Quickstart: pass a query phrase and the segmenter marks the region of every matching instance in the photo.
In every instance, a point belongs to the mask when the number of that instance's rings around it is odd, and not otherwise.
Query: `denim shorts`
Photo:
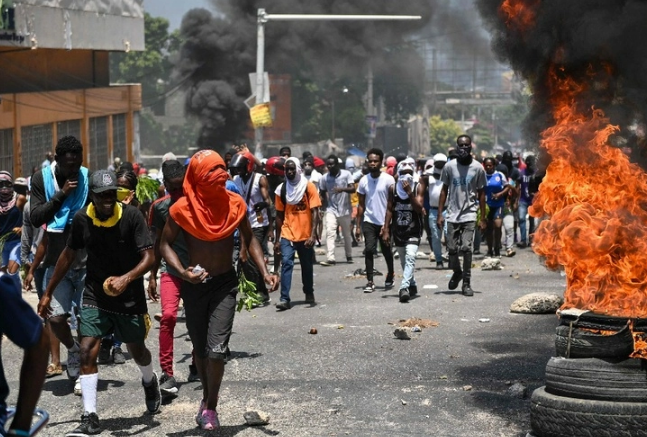
[[[2,254],[2,267],[6,267],[11,260],[19,265],[21,265],[20,251],[21,243],[20,239],[6,242],[3,247]]]
[[[504,214],[503,212],[504,208],[505,207],[490,207],[487,215],[487,219],[490,220],[494,220],[503,218]]]
[[[79,269],[70,269],[54,291],[51,302],[51,306],[52,312],[50,317],[60,316],[71,313],[73,301],[79,309],[85,284],[86,268]],[[55,266],[50,266],[46,269],[44,281],[44,287],[46,288],[50,281],[54,272]]]

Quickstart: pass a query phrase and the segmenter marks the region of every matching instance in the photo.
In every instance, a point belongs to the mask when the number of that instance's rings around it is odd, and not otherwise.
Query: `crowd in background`
[[[402,278],[398,287],[399,302],[406,303],[418,295],[414,272],[421,245],[429,247],[428,258],[439,271],[449,267],[454,273],[448,287],[454,290],[463,280],[463,295],[472,296],[470,277],[472,254],[481,254],[482,239],[486,244],[486,257],[515,256],[516,249],[529,247],[537,224],[527,213],[543,176],[538,172],[535,156],[516,157],[510,152],[481,160],[472,153],[471,139],[463,134],[449,151],[426,158],[413,158],[405,155],[387,156],[378,148],[367,151],[366,157],[314,156],[308,152],[294,158],[289,147],[281,148],[278,156],[259,158],[244,145],[231,148],[222,157],[203,151],[181,163],[172,153],[165,154],[159,168],[150,168],[116,159],[106,170],[81,167],[82,147],[74,137],[64,137],[29,178],[15,178],[7,171],[0,171],[0,242],[2,246],[2,270],[17,288],[34,289],[40,300],[38,313],[47,320],[50,360],[44,374],[49,378],[63,373],[59,345],[67,348],[66,372],[75,383],[75,394],[83,395],[84,415],[78,432],[97,433],[100,428],[96,408],[96,374],[80,374],[82,345],[73,333],[86,316],[78,311],[91,299],[102,310],[101,291],[87,292],[98,258],[109,263],[110,252],[95,253],[92,239],[102,239],[110,226],[132,226],[133,245],[111,255],[130,257],[132,272],[146,264],[148,300],[161,300],[159,346],[160,378],[152,370],[152,361],[139,332],[114,329],[99,330],[90,348],[96,352],[85,365],[126,362],[122,347],[124,341],[141,370],[147,408],[152,412],[159,410],[160,396],[176,396],[179,388],[173,372],[173,335],[182,296],[181,290],[187,279],[207,282],[211,276],[191,265],[187,245],[181,235],[166,242],[169,216],[184,229],[183,221],[173,215],[177,203],[195,189],[196,199],[232,203],[232,197],[204,198],[205,187],[195,187],[196,160],[212,160],[222,172],[229,196],[236,196],[252,232],[235,232],[232,265],[255,285],[261,300],[253,303],[257,306],[269,305],[273,282],[267,278],[268,269],[280,278],[280,294],[275,305],[278,311],[290,310],[292,275],[297,259],[300,265],[302,288],[306,303],[315,305],[314,265],[327,268],[354,263],[353,248],[363,244],[364,267],[354,272],[367,278],[364,293],[375,292],[375,277],[382,275],[374,263],[380,252],[387,267],[384,289],[395,287],[394,258],[401,260]],[[219,426],[211,397],[206,394],[195,421],[206,430]],[[143,291],[143,281],[122,284],[116,279],[103,285],[104,292],[131,290],[134,295]],[[81,211],[100,231],[71,229]],[[206,379],[199,356],[194,356],[188,380]],[[115,193],[117,206],[110,205],[104,217],[100,214],[103,199]],[[141,309],[147,306],[134,296],[131,303]],[[343,246],[344,258],[338,260],[337,245]],[[258,255],[250,244],[249,237],[261,248]],[[92,315],[98,322],[104,323],[101,313]],[[228,335],[222,353],[226,360]],[[18,277],[22,265],[24,279]]]

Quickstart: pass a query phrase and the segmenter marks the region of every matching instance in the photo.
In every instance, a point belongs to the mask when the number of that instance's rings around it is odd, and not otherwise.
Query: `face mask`
[[[131,192],[132,191],[126,188],[118,188],[117,191],[117,201],[121,202],[127,198],[130,194]]]
[[[468,158],[471,154],[472,147],[470,146],[458,146],[457,149],[458,158],[463,160]]]

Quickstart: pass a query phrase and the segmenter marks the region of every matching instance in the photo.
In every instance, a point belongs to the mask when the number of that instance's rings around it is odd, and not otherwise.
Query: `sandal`
[[[62,366],[59,364],[58,366],[52,363],[50,363],[47,368],[46,371],[46,378],[52,378],[50,377],[61,375],[63,372]]]

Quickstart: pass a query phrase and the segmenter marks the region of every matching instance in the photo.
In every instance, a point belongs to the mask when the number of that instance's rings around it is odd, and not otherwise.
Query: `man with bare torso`
[[[246,216],[247,209],[242,196],[226,190],[225,183],[228,178],[224,160],[213,150],[202,150],[191,158],[183,186],[185,196],[178,200],[172,207],[161,237],[160,250],[168,265],[181,273],[183,280],[181,294],[185,305],[187,325],[196,356],[196,363],[203,386],[203,397],[196,418],[197,425],[206,430],[216,430],[220,427],[217,412],[218,394],[224,373],[224,363],[228,350],[228,344],[232,329],[238,289],[238,278],[231,264],[234,247],[234,232],[238,229],[250,255],[261,271],[261,275],[272,291],[276,289],[278,282],[277,277],[269,274],[265,266],[261,246],[253,234]],[[186,269],[171,246],[181,231],[188,249],[190,264]]]

